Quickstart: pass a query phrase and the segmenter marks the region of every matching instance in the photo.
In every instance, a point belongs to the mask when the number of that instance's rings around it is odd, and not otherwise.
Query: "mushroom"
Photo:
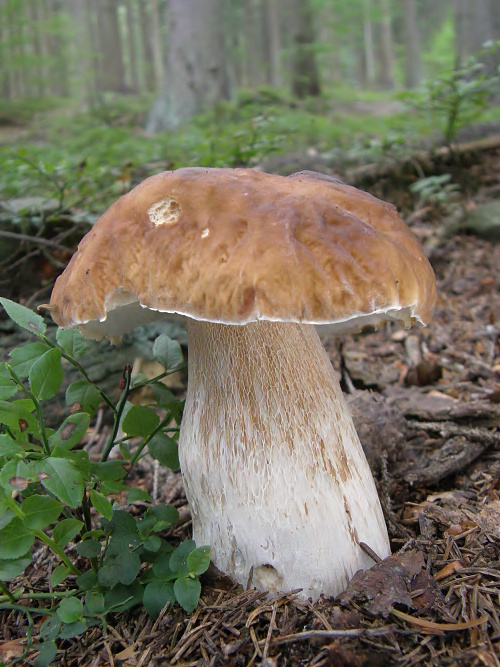
[[[421,247],[392,206],[333,178],[306,171],[284,177],[247,169],[186,168],[154,175],[115,202],[88,233],[53,289],[50,314],[59,326],[79,329],[85,336],[113,338],[165,312],[185,315],[188,335],[188,390],[179,441],[179,454],[186,493],[192,511],[194,541],[210,545],[214,565],[243,585],[274,592],[301,588],[303,597],[338,594],[358,569],[370,567],[372,561],[359,544],[365,542],[382,558],[390,554],[388,535],[376,488],[336,376],[314,325],[331,324],[338,333],[389,320],[428,323],[435,303],[435,278]]]

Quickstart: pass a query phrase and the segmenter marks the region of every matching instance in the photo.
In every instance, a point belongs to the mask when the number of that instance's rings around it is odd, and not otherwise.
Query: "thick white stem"
[[[272,592],[302,588],[304,597],[339,594],[357,570],[374,564],[358,545],[363,540],[383,558],[390,553],[388,538],[376,488],[333,368],[312,325],[258,321],[241,327],[188,320],[189,370],[188,392],[180,436],[180,461],[193,518],[193,536],[199,546],[209,544],[215,565],[243,585],[247,583]]]

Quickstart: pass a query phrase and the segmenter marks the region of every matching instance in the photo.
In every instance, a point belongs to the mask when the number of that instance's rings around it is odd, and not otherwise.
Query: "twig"
[[[494,432],[485,428],[461,426],[452,422],[421,422],[417,420],[409,420],[407,425],[411,428],[418,429],[431,432],[438,433],[444,438],[459,435],[472,440],[491,446],[500,445],[500,433]]]
[[[369,628],[336,630],[328,631],[324,630],[308,631],[286,635],[272,639],[270,643],[273,646],[299,641],[309,641],[313,639],[323,639],[354,638],[380,636],[386,636],[394,633],[397,627],[394,623],[390,625],[377,628]],[[258,643],[265,643],[265,639]]]
[[[273,630],[275,626],[276,616],[278,603],[275,601],[269,626],[265,644],[262,655],[262,660],[266,659],[269,648]]]
[[[58,243],[51,240],[40,237],[32,236],[20,233],[5,231],[7,230],[0,230],[0,237],[10,238],[16,240],[20,241],[24,241],[41,245],[54,248],[60,250],[64,252],[71,252],[71,249],[61,245]]]

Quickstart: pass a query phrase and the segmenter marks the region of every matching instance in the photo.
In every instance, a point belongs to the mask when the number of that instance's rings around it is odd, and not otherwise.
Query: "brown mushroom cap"
[[[394,207],[348,185],[313,172],[302,172],[285,177],[247,169],[186,168],[151,176],[111,206],[82,241],[64,273],[57,280],[51,299],[51,316],[62,327],[79,327],[85,334],[96,337],[119,335],[150,318],[146,310],[183,314],[201,320],[231,324],[243,324],[260,319],[314,323],[345,323],[344,329],[355,328],[389,318],[427,323],[432,315],[436,291],[433,271],[418,241],[400,219]]]

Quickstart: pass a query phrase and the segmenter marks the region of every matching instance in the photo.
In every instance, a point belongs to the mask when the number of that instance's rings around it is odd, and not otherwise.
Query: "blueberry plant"
[[[8,299],[0,298],[7,315],[19,326],[34,334],[34,341],[11,350],[7,360],[0,363],[0,610],[17,610],[26,614],[28,627],[26,652],[10,664],[23,663],[29,650],[38,649],[34,667],[44,667],[54,661],[61,641],[71,639],[97,623],[106,627],[106,615],[142,604],[154,619],[166,607],[178,603],[188,614],[196,608],[201,588],[198,578],[209,566],[209,548],[187,540],[174,548],[161,534],[178,520],[178,511],[171,505],[154,503],[148,493],[127,483],[135,463],[147,453],[172,470],[178,469],[177,442],[183,404],[160,381],[183,366],[181,346],[163,334],[156,339],[152,352],[165,370],[152,380],[142,376],[132,377],[130,366],[125,367],[121,384],[121,394],[116,404],[90,379],[79,361],[88,344],[78,332],[59,329],[54,340],[50,339],[42,316]],[[100,459],[93,461],[81,443],[100,405],[111,412],[113,425]],[[45,405],[61,391],[68,363],[79,371],[81,377],[67,386],[64,395],[66,416],[57,428],[50,428],[44,416]],[[36,591],[29,585],[33,554],[39,546],[51,551],[53,566],[48,574],[44,593],[37,579]],[[148,385],[153,395],[149,405],[133,405],[129,400],[131,390]],[[139,500],[146,509],[137,519],[126,507]],[[33,616],[46,618],[36,632]],[[110,459],[110,453],[118,447],[121,457]]]

